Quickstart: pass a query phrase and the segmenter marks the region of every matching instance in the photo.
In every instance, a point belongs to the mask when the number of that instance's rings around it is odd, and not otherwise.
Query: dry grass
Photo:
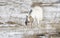
[[[17,24],[15,22],[9,21],[5,23],[9,24]]]
[[[0,24],[3,24],[1,21]]]

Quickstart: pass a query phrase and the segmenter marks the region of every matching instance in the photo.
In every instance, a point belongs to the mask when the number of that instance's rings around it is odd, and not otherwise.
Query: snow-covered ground
[[[51,26],[51,24],[48,24],[48,23],[59,23],[60,20],[60,7],[59,6],[60,6],[60,4],[54,4],[54,6],[48,6],[47,7],[46,6],[41,8],[43,8],[43,11],[44,13],[43,13],[44,21],[40,22],[40,24],[41,26],[36,26],[34,25],[34,27],[33,28],[29,28],[30,25],[27,26],[25,26],[24,22],[25,22],[25,19],[26,19],[26,15],[28,15],[28,13],[26,13],[26,12],[29,12],[31,8],[31,5],[34,2],[52,3],[52,2],[58,2],[59,0],[29,0],[29,1],[28,0],[17,0],[15,1],[15,0],[0,0],[0,22],[4,24],[0,24],[0,38],[24,38],[25,35],[33,35],[33,34],[38,34],[38,33],[52,32],[53,31],[53,32],[56,32],[56,28]],[[15,24],[8,24],[5,22],[12,21],[12,22],[15,22]],[[9,3],[6,6],[4,6],[4,3],[1,3],[1,2]],[[23,25],[21,26],[21,25]],[[11,26],[9,27],[9,26]],[[24,2],[23,1],[24,1]],[[2,4],[3,4],[3,5]],[[2,6],[1,6],[2,5]],[[23,13],[22,12],[23,12]],[[25,13],[24,13],[25,12]],[[42,22],[43,22],[43,23]],[[42,23],[42,24],[41,24]],[[43,27],[44,27],[44,28]],[[46,30],[47,29],[47,30]],[[50,30],[50,31],[49,31]]]

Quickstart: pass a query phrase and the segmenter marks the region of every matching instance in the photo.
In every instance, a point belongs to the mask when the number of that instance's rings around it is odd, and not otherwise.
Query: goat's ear
[[[30,15],[32,11],[32,8],[29,13]]]
[[[30,14],[32,11],[33,10],[30,10]]]

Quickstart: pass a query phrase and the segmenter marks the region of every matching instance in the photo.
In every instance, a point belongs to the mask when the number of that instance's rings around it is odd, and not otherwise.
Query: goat
[[[37,22],[38,25],[41,19],[42,21],[43,17],[43,11],[41,7],[39,6],[35,6],[30,12],[26,19],[25,25],[26,23],[26,26],[28,22],[30,22],[32,26],[33,21],[35,21]],[[37,20],[38,21],[36,21],[36,20]]]

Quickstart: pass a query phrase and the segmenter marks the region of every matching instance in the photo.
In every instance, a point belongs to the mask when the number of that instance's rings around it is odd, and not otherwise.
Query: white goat
[[[36,6],[33,8],[32,9],[31,15],[33,19],[39,24],[39,23],[43,18],[43,11],[41,7],[40,6]],[[37,20],[38,21],[36,21],[36,20]]]
[[[39,24],[39,22],[43,19],[43,11],[42,8],[40,6],[36,6],[34,8],[32,8],[32,11],[31,10],[28,16],[26,19],[27,19],[25,23],[27,25],[28,21],[29,21],[29,23],[31,23],[32,26],[33,22],[35,23],[35,22],[37,22],[37,24]],[[28,20],[28,21],[27,21]]]

